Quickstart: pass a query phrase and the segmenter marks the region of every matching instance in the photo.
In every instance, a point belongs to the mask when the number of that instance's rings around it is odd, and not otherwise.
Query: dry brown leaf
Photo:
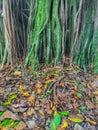
[[[30,105],[33,105],[35,102],[35,96],[30,96],[29,98],[28,96],[28,101]]]
[[[29,108],[27,112],[26,111],[27,115],[27,116],[31,116],[31,115],[35,114],[35,110],[33,108]]]
[[[13,112],[6,110],[8,111],[5,111],[2,117],[4,118],[2,119],[11,118],[15,120],[18,120],[19,119],[17,115],[12,113]]]
[[[59,130],[65,130],[65,128],[61,128],[61,126],[60,126],[56,129]]]
[[[4,89],[0,87],[0,95],[3,95],[4,91]]]
[[[65,85],[64,82],[63,84],[62,82],[59,86],[63,87],[64,89]]]
[[[19,126],[17,126],[13,129],[18,130],[24,130],[26,126],[26,124],[25,123],[21,121],[18,125]]]
[[[39,114],[44,117],[45,115],[46,114],[42,111],[44,110],[39,110]]]
[[[46,112],[49,114],[52,114],[53,112],[54,111],[50,110]]]
[[[36,94],[41,94],[42,90],[43,89],[39,88],[36,90]]]
[[[27,116],[27,113],[25,112],[24,111],[23,116],[26,120]]]
[[[56,107],[54,105],[52,108],[53,111],[56,111]]]
[[[86,121],[92,124],[92,125],[96,125],[97,123],[94,121],[90,119],[85,116],[85,121]]]
[[[36,87],[37,88],[41,88],[42,87],[42,83],[41,82],[37,82]]]
[[[79,104],[77,103],[75,103],[73,104],[74,108],[78,108],[79,106]]]
[[[90,101],[86,101],[86,104],[89,109],[94,109],[95,107],[95,105],[89,100]]]

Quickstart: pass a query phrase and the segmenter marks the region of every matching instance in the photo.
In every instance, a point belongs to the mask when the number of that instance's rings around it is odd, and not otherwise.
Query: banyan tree
[[[13,65],[19,62],[19,61],[23,61],[24,67],[31,66],[37,68],[39,68],[40,63],[44,63],[46,65],[52,64],[56,65],[65,63],[66,59],[69,59],[71,65],[77,64],[86,71],[91,67],[93,68],[96,74],[98,71],[98,0],[91,0],[93,1],[87,0],[0,0],[0,61],[2,65],[7,63]]]

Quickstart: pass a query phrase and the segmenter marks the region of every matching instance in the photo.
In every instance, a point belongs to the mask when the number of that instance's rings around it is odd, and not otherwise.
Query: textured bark
[[[11,0],[3,0],[3,19],[5,31],[5,36],[6,46],[6,50],[8,55],[7,56],[7,63],[12,65],[18,60],[16,59],[17,57],[16,45],[15,36],[14,26],[13,23],[14,25],[13,20],[12,11]]]

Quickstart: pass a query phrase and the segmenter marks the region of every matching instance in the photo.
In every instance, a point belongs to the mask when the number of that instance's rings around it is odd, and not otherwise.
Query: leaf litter
[[[97,130],[98,128],[98,76],[90,74],[87,74],[80,69],[77,65],[74,69],[70,67],[63,68],[58,66],[55,67],[51,67],[43,68],[40,70],[35,72],[30,66],[28,69],[23,69],[23,67],[19,67],[11,69],[10,67],[5,68],[4,70],[0,72],[2,76],[0,76],[0,128],[3,129],[32,130],[30,129],[37,130],[65,130],[63,129],[70,130],[75,130],[76,128],[81,129],[88,129],[88,123],[91,130],[95,128],[95,130]]]

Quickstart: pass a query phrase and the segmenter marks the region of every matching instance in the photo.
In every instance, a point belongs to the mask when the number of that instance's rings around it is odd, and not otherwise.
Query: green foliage
[[[96,28],[95,29],[95,24],[97,5],[96,7],[97,2],[93,0],[91,5],[89,1],[89,0],[84,1],[80,0],[81,1],[75,0],[70,0],[63,1],[55,0],[51,1],[47,0],[32,0],[24,1],[22,0],[21,2],[14,0],[15,1],[10,1],[12,2],[13,14],[13,22],[14,20],[13,26],[15,30],[15,34],[16,48],[18,58],[23,58],[25,63],[24,62],[24,67],[26,67],[30,65],[32,66],[34,70],[36,70],[40,69],[40,65],[41,63],[45,63],[45,65],[55,65],[61,63],[62,63],[63,59],[66,60],[62,57],[73,57],[72,59],[74,64],[77,64],[86,71],[87,71],[90,66],[94,63],[94,73],[98,73],[98,63],[97,65],[98,57],[98,53],[97,51],[98,47],[97,43],[98,39],[98,32]],[[0,17],[0,60],[4,65],[7,61],[7,59],[8,53],[5,47],[6,42],[4,38],[4,33],[3,20],[1,16]],[[17,2],[18,4],[15,3]],[[23,8],[24,10],[21,9]]]
[[[61,118],[59,114],[56,114],[56,115],[50,123],[50,130],[57,130],[57,128],[60,124],[61,122]]]
[[[62,116],[69,116],[70,114],[70,112],[68,111],[62,111],[58,113]]]

